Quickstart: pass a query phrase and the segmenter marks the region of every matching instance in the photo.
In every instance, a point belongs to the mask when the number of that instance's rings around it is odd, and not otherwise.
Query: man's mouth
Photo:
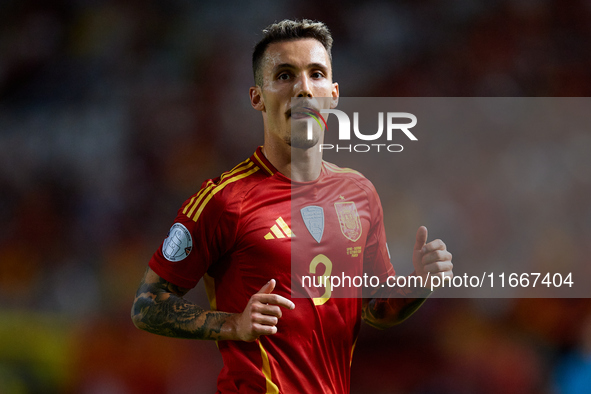
[[[310,117],[310,115],[309,114],[304,112],[296,111],[297,112],[290,113],[289,117],[291,117],[294,119],[304,119]]]
[[[304,119],[310,117],[313,112],[314,112],[312,107],[308,108],[304,107],[298,107],[300,106],[292,108],[291,108],[286,111],[286,115],[288,118],[291,117],[295,119]]]

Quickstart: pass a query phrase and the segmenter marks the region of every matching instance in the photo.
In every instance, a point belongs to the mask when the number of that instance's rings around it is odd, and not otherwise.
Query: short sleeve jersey
[[[193,288],[203,276],[212,309],[233,313],[242,313],[251,296],[271,279],[276,279],[275,293],[292,300],[296,306],[294,310],[284,310],[275,335],[262,336],[254,342],[218,341],[224,364],[218,378],[218,393],[349,393],[351,360],[361,321],[361,297],[341,298],[352,293],[341,293],[329,287],[302,287],[302,277],[335,274],[351,276],[369,272],[383,282],[394,272],[387,250],[381,203],[372,184],[358,172],[323,162],[320,177],[313,182],[295,183],[277,171],[265,157],[259,147],[251,157],[217,178],[205,181],[200,191],[183,203],[167,237],[148,264],[159,276],[180,287]]]

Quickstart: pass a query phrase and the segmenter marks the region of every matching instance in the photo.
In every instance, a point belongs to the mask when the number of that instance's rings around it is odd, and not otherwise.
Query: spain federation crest
[[[354,242],[358,240],[362,233],[362,228],[360,218],[354,202],[337,202],[334,204],[338,217],[342,233],[346,238]]]
[[[305,225],[308,230],[314,239],[319,243],[320,243],[323,234],[324,226],[324,215],[323,208],[318,206],[308,206],[301,209],[301,214]]]

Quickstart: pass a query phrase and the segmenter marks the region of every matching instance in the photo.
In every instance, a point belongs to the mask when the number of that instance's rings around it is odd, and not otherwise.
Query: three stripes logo
[[[290,238],[295,236],[285,221],[280,217],[275,221],[276,223],[269,229],[272,230],[263,237],[268,240],[279,238]]]

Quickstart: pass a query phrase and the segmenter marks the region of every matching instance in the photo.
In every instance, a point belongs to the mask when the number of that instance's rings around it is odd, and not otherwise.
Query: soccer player
[[[387,250],[381,205],[373,185],[359,173],[324,162],[318,146],[323,140],[323,129],[314,128],[313,138],[308,138],[305,127],[291,127],[306,124],[306,111],[336,106],[339,94],[339,85],[332,81],[331,47],[332,38],[326,26],[320,22],[283,20],[268,27],[253,53],[255,85],[249,89],[252,107],[263,114],[264,143],[252,156],[221,176],[204,182],[200,190],[183,203],[166,239],[152,257],[132,307],[132,319],[137,327],[153,333],[172,337],[216,340],[225,364],[218,378],[218,393],[348,393],[352,354],[362,318],[373,327],[384,328],[399,323],[415,311],[429,294],[427,289],[379,288],[370,298],[333,296],[330,286],[309,289],[308,297],[292,297],[292,282],[301,291],[302,272],[292,274],[292,251],[310,274],[336,272],[337,264],[349,274],[358,275],[370,270],[382,283],[395,274]],[[451,255],[441,240],[427,242],[427,228],[419,227],[413,254],[415,274],[424,278],[428,275],[452,276]],[[212,309],[206,310],[182,298],[203,277]],[[302,99],[302,105],[292,106],[294,96]],[[418,297],[398,297],[403,290]]]

